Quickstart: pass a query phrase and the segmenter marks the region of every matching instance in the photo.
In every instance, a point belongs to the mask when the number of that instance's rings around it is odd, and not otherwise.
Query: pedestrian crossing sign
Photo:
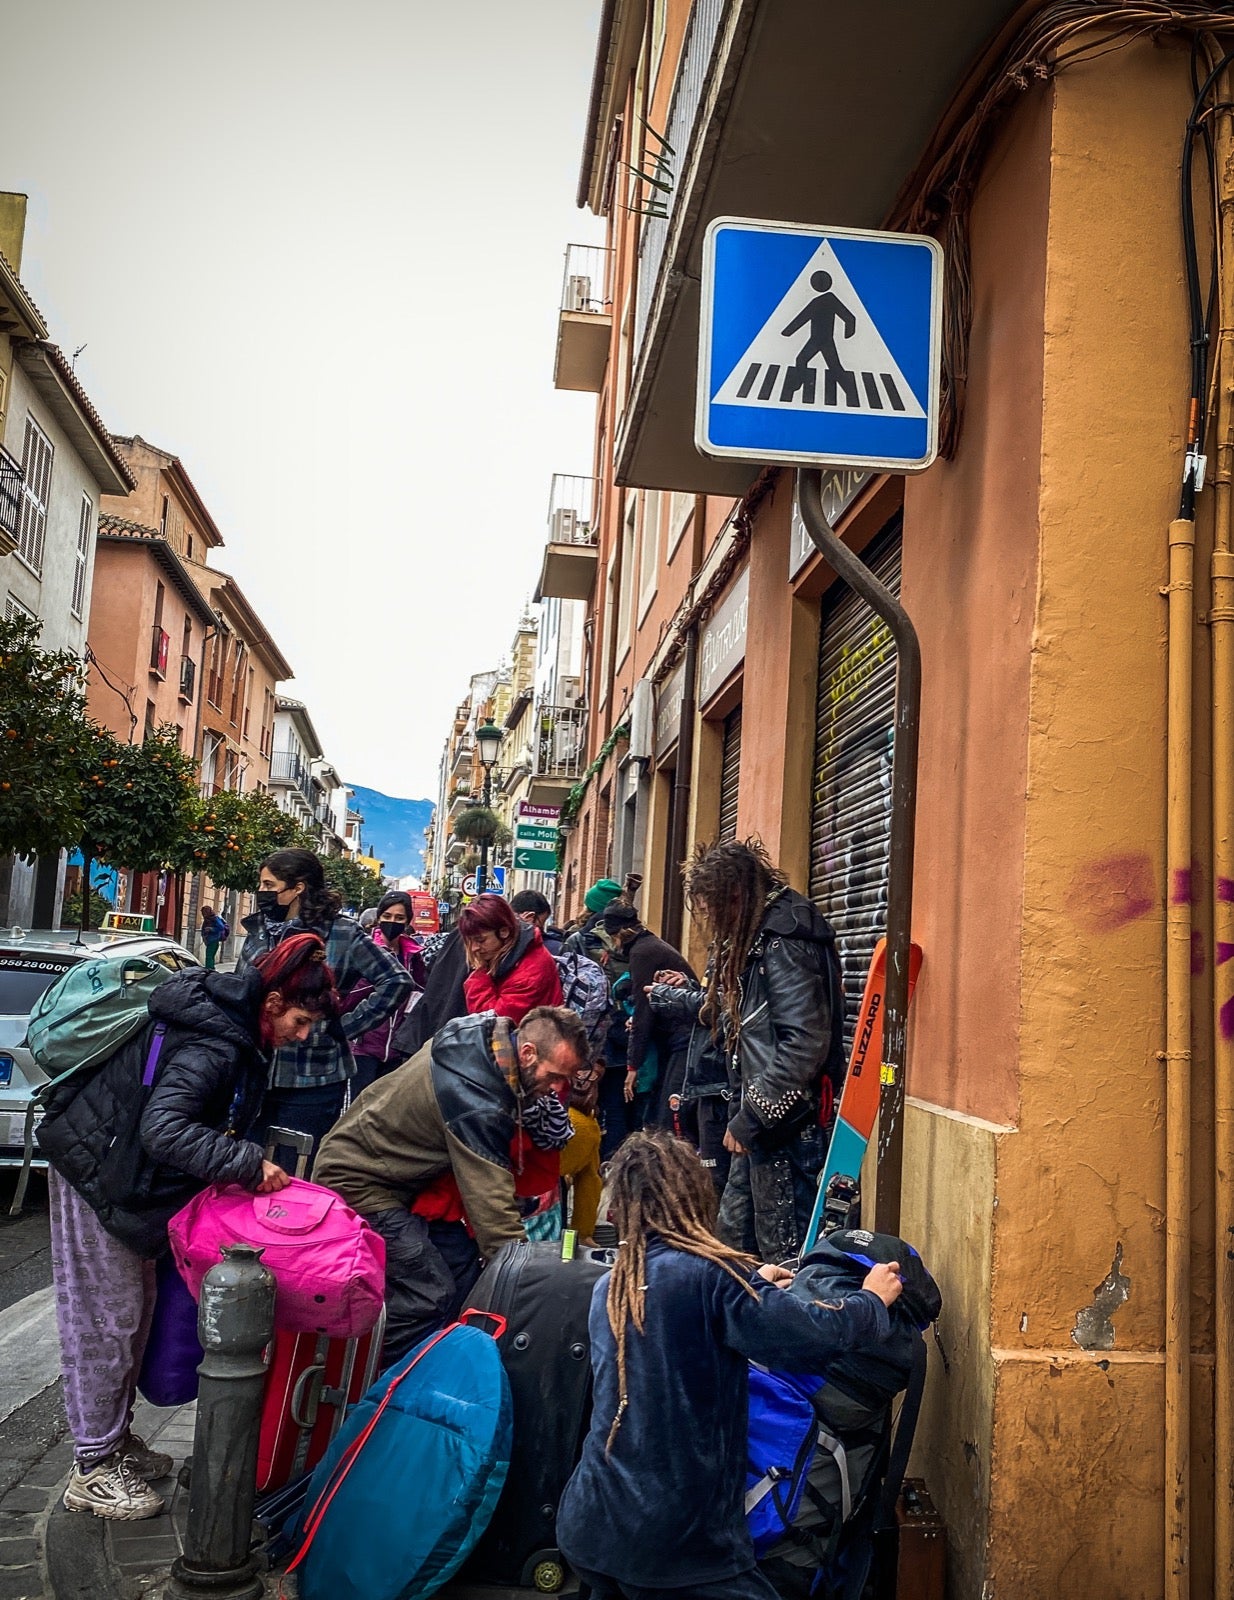
[[[715,457],[914,472],[929,466],[937,452],[942,250],[929,237],[720,217],[711,222],[705,237],[695,438],[700,452]]]

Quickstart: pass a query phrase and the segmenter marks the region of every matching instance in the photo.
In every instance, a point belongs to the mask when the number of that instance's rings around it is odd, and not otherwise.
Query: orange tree
[[[0,854],[54,856],[62,847],[70,848],[80,839],[83,808],[82,762],[91,747],[91,734],[85,719],[80,660],[70,651],[46,652],[38,646],[42,624],[20,617],[0,622]]]
[[[175,727],[167,726],[148,732],[142,745],[124,744],[107,730],[93,727],[82,771],[83,804],[81,847],[88,863],[93,859],[136,872],[156,870],[172,864],[182,850],[184,837],[191,824],[196,793],[194,761],[180,749]]]
[[[225,791],[197,802],[174,862],[182,870],[206,873],[217,887],[241,891],[254,889],[262,861],[275,850],[292,847],[313,848],[299,827],[267,794],[255,791],[245,794]]]

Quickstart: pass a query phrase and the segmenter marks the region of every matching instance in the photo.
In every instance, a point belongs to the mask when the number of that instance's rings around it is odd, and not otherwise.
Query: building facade
[[[896,657],[886,629],[817,555],[798,515],[792,471],[705,457],[693,444],[702,233],[720,214],[937,234],[947,255],[942,456],[917,478],[834,471],[824,484],[830,520],[916,621],[923,661],[913,926],[925,956],[911,1020],[901,1224],[940,1280],[944,1297],[915,1459],[948,1523],[949,1592],[957,1596],[1207,1596],[1234,1592],[1234,1266],[1226,1249],[1234,1215],[1226,1129],[1234,1123],[1226,827],[1234,757],[1224,755],[1231,683],[1212,664],[1230,608],[1230,340],[1213,338],[1222,376],[1190,406],[1193,340],[1179,238],[1193,224],[1206,274],[1215,205],[1198,155],[1195,217],[1180,216],[1180,159],[1194,115],[1212,122],[1219,205],[1231,216],[1229,85],[1197,111],[1194,86],[1229,46],[1229,17],[1199,8],[1036,8],[987,3],[900,9],[817,7],[802,0],[618,0],[603,10],[578,197],[607,223],[607,266],[583,304],[563,300],[557,382],[596,394],[596,507],[588,554],[551,529],[541,592],[588,602],[588,783],[567,821],[562,909],[568,916],[595,875],[641,870],[645,919],[702,958],[680,899],[680,862],[698,842],[755,835],[837,926],[851,996],[886,920]],[[1192,519],[1178,514],[1192,419],[1211,408],[1208,478]],[[1224,280],[1214,330],[1234,313]]]
[[[71,363],[48,337],[48,328],[19,280],[26,208],[24,195],[0,194],[0,601],[5,616],[24,615],[41,623],[40,645],[49,651],[68,650],[85,660],[100,506],[110,496],[122,501],[134,484],[118,448],[74,375]],[[44,928],[59,925],[66,857],[63,851],[57,860],[0,859],[0,921]]]

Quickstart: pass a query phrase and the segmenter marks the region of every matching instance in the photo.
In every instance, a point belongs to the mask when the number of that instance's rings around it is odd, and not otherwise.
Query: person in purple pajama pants
[[[319,1019],[337,1015],[339,1001],[321,939],[308,933],[286,939],[241,975],[188,968],[169,978],[151,995],[148,1025],[95,1070],[67,1080],[52,1092],[37,1137],[50,1168],[52,1264],[67,1416],[75,1447],[75,1463],[63,1497],[66,1508],[112,1519],[139,1520],[159,1514],[165,1502],[149,1484],[171,1473],[172,1458],[150,1450],[130,1431],[136,1387],[155,1306],[155,1261],[167,1248],[167,1222],[192,1196],[211,1183],[238,1183],[253,1192],[274,1192],[291,1181],[247,1135],[259,1119],[273,1049],[305,1038]]]

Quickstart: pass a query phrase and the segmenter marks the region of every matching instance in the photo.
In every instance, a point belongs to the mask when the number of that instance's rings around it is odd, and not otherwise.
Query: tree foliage
[[[206,872],[214,884],[222,888],[243,891],[255,888],[262,861],[275,850],[293,847],[314,848],[293,819],[280,809],[270,795],[255,791],[243,794],[226,791],[196,802],[175,864],[185,870]]]
[[[82,763],[89,744],[80,662],[71,651],[47,652],[38,647],[42,624],[18,617],[0,623],[0,854],[55,855],[62,847],[71,848],[80,838],[83,807]]]
[[[82,849],[86,856],[137,872],[157,870],[177,860],[192,819],[196,794],[194,761],[179,748],[176,728],[167,725],[148,733],[142,745],[123,744],[105,729],[93,728],[83,771]]]
[[[327,886],[340,894],[345,907],[358,912],[378,903],[386,891],[386,885],[383,879],[371,869],[347,856],[322,856],[321,859]]]

